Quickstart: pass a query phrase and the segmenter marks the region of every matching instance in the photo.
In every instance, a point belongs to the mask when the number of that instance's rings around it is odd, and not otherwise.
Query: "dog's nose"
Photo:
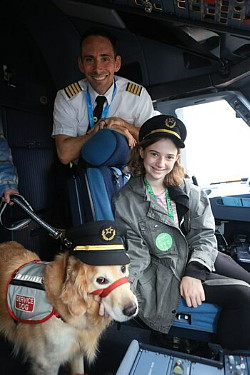
[[[129,317],[133,316],[136,312],[137,310],[137,306],[135,302],[133,302],[129,304],[124,307],[123,312],[124,315]]]

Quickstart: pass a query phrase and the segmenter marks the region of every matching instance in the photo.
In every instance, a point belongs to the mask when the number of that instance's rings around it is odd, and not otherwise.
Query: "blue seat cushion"
[[[176,317],[172,325],[172,326],[177,327],[207,332],[212,333],[216,333],[217,325],[218,320],[221,309],[219,306],[212,304],[204,303],[196,308],[187,306],[185,300],[181,298],[178,308],[177,312]]]
[[[110,129],[102,129],[95,134],[89,141],[84,144],[81,150],[81,155],[84,161],[91,166],[99,167],[102,166],[114,166],[123,165],[127,163],[128,156],[129,152],[129,148],[127,140],[125,136],[118,132],[114,130]]]

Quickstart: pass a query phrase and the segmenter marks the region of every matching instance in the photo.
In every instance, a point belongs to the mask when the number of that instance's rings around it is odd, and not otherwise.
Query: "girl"
[[[250,307],[250,274],[229,257],[217,251],[214,220],[208,199],[204,191],[190,182],[184,175],[184,170],[180,162],[180,148],[185,147],[186,131],[185,125],[176,117],[165,115],[159,115],[147,120],[140,129],[138,145],[132,150],[129,166],[132,177],[128,182],[115,196],[113,201],[116,220],[125,224],[127,229],[126,240],[131,261],[130,280],[140,302],[139,316],[151,329],[167,334],[175,317],[180,297],[184,298],[188,306],[198,307],[203,301],[216,304],[222,308],[217,329],[219,342],[226,349],[250,349],[250,323],[249,315]]]

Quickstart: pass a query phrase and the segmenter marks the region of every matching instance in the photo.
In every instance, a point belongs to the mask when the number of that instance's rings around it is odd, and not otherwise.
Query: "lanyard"
[[[166,203],[168,212],[168,216],[174,220],[174,217],[172,205],[171,201],[167,187],[166,187],[165,191]],[[144,178],[144,183],[149,194],[156,200],[156,197],[152,189],[152,188],[146,178]]]
[[[86,97],[88,113],[89,123],[91,128],[94,126],[93,111],[90,94],[89,92],[89,88],[87,85]],[[112,102],[116,93],[117,88],[115,78],[114,80],[114,86],[111,100],[110,104],[107,103],[102,113],[101,118],[106,118],[110,107],[110,105]]]

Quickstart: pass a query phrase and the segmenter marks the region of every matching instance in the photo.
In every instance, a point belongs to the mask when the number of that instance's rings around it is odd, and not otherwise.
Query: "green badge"
[[[161,233],[157,236],[156,240],[156,244],[157,248],[161,251],[166,251],[170,249],[172,245],[173,241],[173,240],[171,235],[167,233]]]

